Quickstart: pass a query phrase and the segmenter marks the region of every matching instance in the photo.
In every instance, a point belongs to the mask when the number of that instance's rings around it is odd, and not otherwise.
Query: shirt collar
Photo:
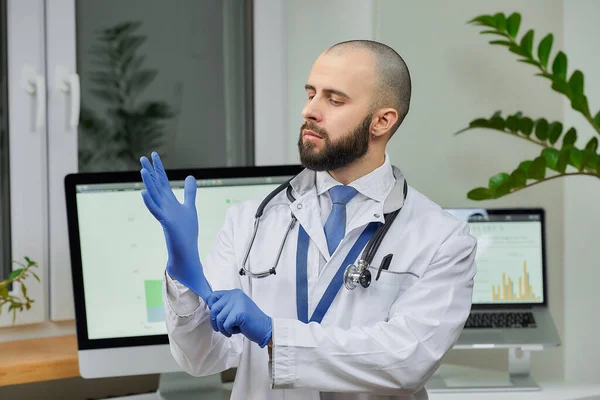
[[[384,201],[391,188],[395,184],[395,179],[392,167],[390,163],[388,155],[386,151],[384,162],[381,166],[377,168],[368,174],[350,183],[348,186],[354,187],[358,192],[365,196],[378,202]],[[316,174],[316,183],[317,195],[319,196],[326,192],[334,186],[342,184],[337,181],[326,171],[318,171]]]

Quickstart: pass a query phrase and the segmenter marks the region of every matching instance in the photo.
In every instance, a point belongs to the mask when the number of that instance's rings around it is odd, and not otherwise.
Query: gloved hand
[[[196,179],[191,176],[186,177],[184,185],[184,200],[183,205],[178,201],[172,190],[158,153],[152,152],[152,157],[154,164],[154,169],[149,161],[144,155],[140,160],[142,165],[141,174],[146,190],[141,192],[143,200],[151,214],[159,221],[163,228],[168,252],[167,271],[169,275],[196,293],[206,301],[212,291],[205,277],[199,256],[198,243],[198,237],[199,231],[197,213],[195,205],[196,189]]]
[[[263,312],[255,303],[255,302],[239,289],[219,291],[213,292],[208,298],[207,303],[210,309],[210,321],[214,331],[220,332],[229,338],[232,334],[241,333],[252,341],[257,343],[262,348],[268,344],[272,335],[272,319]]]

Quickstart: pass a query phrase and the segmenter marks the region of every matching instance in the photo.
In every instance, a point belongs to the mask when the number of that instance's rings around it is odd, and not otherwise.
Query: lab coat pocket
[[[405,293],[419,279],[416,275],[409,273],[401,273],[382,270],[378,280],[376,280],[377,272],[372,273],[372,278],[371,287],[368,288],[369,293],[368,298],[369,309],[368,313],[372,322],[388,320],[390,311],[393,303]]]

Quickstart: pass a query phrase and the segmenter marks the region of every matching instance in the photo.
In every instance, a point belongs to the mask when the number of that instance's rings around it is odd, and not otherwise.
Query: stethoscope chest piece
[[[357,264],[359,265],[352,264],[347,267],[344,274],[344,286],[349,290],[353,290],[359,285],[364,288],[369,288],[371,281],[371,274],[368,268],[368,264],[364,260],[360,260]]]

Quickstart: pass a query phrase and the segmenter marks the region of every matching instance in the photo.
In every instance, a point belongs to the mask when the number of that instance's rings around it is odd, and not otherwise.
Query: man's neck
[[[353,163],[345,167],[330,171],[327,172],[337,181],[345,185],[346,185],[370,173],[381,166],[382,166],[385,161],[385,155],[383,154],[372,155],[366,154],[366,155]]]

